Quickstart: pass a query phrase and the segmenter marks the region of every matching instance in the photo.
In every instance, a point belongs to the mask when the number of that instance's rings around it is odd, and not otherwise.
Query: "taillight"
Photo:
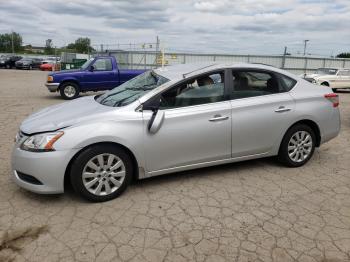
[[[328,100],[333,104],[333,107],[338,107],[339,105],[339,98],[337,94],[333,93],[328,93],[330,94],[326,94],[324,97]]]

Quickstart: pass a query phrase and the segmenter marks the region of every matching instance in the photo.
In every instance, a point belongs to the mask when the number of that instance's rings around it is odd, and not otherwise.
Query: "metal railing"
[[[281,56],[255,55],[241,55],[219,54],[202,54],[180,53],[164,53],[164,57],[165,65],[179,64],[201,62],[213,62],[213,61],[221,63],[261,63],[284,69],[292,73],[297,74],[308,73],[312,72],[318,68],[326,67],[343,68],[350,68],[350,59],[330,58],[302,56],[279,55]],[[161,66],[162,55],[160,52],[140,51],[133,51],[109,50],[107,53],[116,57],[120,67],[134,69],[149,69]]]

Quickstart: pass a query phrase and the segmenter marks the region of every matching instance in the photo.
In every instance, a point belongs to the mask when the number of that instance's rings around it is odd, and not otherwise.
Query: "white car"
[[[312,74],[307,74],[303,75],[304,79],[310,82],[315,84],[328,86],[332,88],[333,91],[336,91],[337,89],[350,88],[350,69],[344,69],[346,68],[341,69],[333,68],[319,68]]]

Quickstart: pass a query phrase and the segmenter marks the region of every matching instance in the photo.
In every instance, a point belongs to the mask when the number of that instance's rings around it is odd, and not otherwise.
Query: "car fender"
[[[111,143],[118,144],[128,149],[134,156],[139,166],[144,167],[143,146],[143,121],[136,121],[130,125],[124,124],[131,121],[122,121],[110,121],[81,124],[63,130],[65,133],[63,139],[57,141],[54,146],[56,150],[78,149],[79,151],[89,146],[100,143]]]

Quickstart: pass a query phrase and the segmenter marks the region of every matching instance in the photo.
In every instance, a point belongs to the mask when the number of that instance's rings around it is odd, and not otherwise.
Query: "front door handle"
[[[291,110],[292,109],[288,108],[284,107],[285,106],[280,106],[279,108],[274,111],[278,113],[287,112]]]
[[[213,118],[209,119],[210,122],[223,121],[229,119],[229,117],[227,116],[215,115]]]

